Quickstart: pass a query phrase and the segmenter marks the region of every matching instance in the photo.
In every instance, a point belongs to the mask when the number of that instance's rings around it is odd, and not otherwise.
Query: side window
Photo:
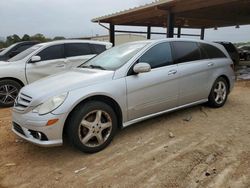
[[[64,52],[63,54],[64,49],[64,46],[62,45],[54,45],[56,46],[52,46],[48,47],[37,54],[37,55],[41,57],[41,61],[52,60],[56,59],[60,59],[64,58]]]
[[[210,59],[217,58],[225,58],[226,56],[221,50],[214,46],[208,44],[202,43],[201,42],[201,46],[205,51]]]
[[[150,64],[152,69],[155,68],[161,67],[165,66],[170,65],[173,63],[171,49],[170,43],[164,42],[166,43],[162,43],[155,46],[150,49],[140,58],[138,62],[143,62],[148,63]]]
[[[21,52],[31,47],[32,46],[34,45],[28,44],[25,45],[23,45],[16,49],[18,50],[15,51]]]
[[[174,51],[174,55],[175,63],[181,63],[193,61],[200,60],[201,58],[200,50],[198,44],[195,42],[179,41],[175,41],[177,42],[172,42],[173,47]]]
[[[106,50],[106,46],[105,45],[91,44],[92,47],[95,54],[99,54],[105,51]]]
[[[70,44],[65,44],[66,56],[67,57],[73,57],[77,56],[88,55],[93,54],[91,50],[90,45],[87,43],[68,43]]]

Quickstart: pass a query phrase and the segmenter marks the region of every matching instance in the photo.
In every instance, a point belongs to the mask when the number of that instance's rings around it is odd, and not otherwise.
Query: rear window
[[[236,49],[232,44],[222,44],[228,52],[233,53],[237,50]]]
[[[80,56],[93,54],[92,50],[91,49],[89,44],[87,43],[71,43],[69,44],[65,44],[65,53],[66,57],[71,57]]]
[[[174,53],[174,57],[175,63],[181,63],[193,61],[200,60],[201,58],[200,50],[198,44],[196,42],[180,41],[175,41],[177,42],[172,42]]]
[[[221,50],[214,46],[208,44],[202,43],[200,44],[202,49],[204,50],[210,59],[217,58],[225,58],[226,56]]]
[[[99,54],[105,51],[106,50],[106,46],[104,45],[95,44],[91,44],[93,51],[95,54]]]

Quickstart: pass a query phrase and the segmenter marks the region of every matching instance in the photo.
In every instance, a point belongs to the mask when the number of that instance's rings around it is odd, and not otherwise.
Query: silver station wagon
[[[13,131],[19,136],[35,144],[42,146],[53,146],[62,145],[64,136],[75,146],[83,152],[92,153],[102,150],[111,142],[118,128],[123,128],[132,124],[167,112],[203,103],[215,108],[222,107],[234,85],[235,78],[232,59],[221,45],[198,40],[176,39],[164,39],[129,43],[118,46],[106,51],[78,67],[66,72],[48,77],[33,83],[23,88],[17,97],[13,111]]]

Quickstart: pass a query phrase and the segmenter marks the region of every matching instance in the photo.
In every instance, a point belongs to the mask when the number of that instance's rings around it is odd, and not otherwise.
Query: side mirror
[[[133,67],[133,71],[138,74],[143,73],[150,72],[151,70],[151,66],[147,63],[139,63],[137,64]]]
[[[31,62],[34,62],[32,63],[36,62],[41,61],[41,57],[39,56],[34,56],[31,58]]]

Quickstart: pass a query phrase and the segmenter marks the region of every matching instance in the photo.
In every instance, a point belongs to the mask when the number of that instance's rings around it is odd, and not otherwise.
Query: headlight
[[[62,105],[66,98],[67,98],[68,94],[69,93],[65,93],[60,95],[59,95],[51,98],[42,104],[37,107],[33,110],[34,113],[38,113],[40,115],[44,115],[49,113],[53,111],[59,107],[61,105]]]

